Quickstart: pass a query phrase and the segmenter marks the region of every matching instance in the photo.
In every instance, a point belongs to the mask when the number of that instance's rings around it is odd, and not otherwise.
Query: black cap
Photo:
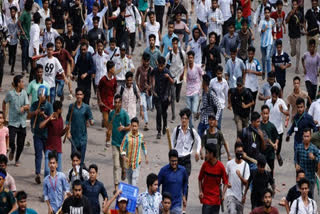
[[[242,77],[238,77],[236,83],[238,85],[243,85],[243,78]]]

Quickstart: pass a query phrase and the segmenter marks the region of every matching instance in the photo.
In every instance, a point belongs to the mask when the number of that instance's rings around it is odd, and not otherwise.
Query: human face
[[[163,71],[165,67],[165,64],[158,64],[158,67],[159,71]]]
[[[102,55],[104,48],[104,46],[101,42],[97,44],[97,49],[100,55],[101,53]]]
[[[265,10],[265,19],[269,20],[268,19],[270,18],[270,11],[269,10]]]
[[[56,50],[60,50],[62,47],[62,42],[60,40],[56,40],[55,44]]]
[[[149,17],[151,23],[154,23],[155,19],[155,15],[153,14],[152,13]]]
[[[120,211],[123,212],[125,212],[127,209],[127,202],[123,200],[119,202],[118,201],[118,206]]]
[[[82,186],[80,185],[75,185],[73,189],[73,194],[75,198],[80,199],[82,196]]]
[[[84,46],[81,46],[81,54],[83,54],[83,55],[87,53],[87,51],[88,47],[86,45],[82,45]]]
[[[316,8],[318,4],[317,0],[313,0],[312,3],[312,8]]]
[[[21,89],[25,88],[24,87],[24,83],[23,79],[21,79],[18,84],[18,87]]]
[[[92,8],[92,12],[95,16],[98,12],[99,8],[95,6],[93,6]]]
[[[46,21],[45,23],[47,30],[51,29],[52,23],[51,21]]]
[[[120,110],[121,108],[122,102],[120,98],[119,98],[115,100],[114,102],[115,106],[114,104],[116,110]]]
[[[166,198],[160,203],[162,203],[163,209],[166,213],[167,212],[170,210],[171,206],[171,200],[167,198]]]
[[[264,173],[265,169],[265,167],[263,167],[258,164],[257,167],[258,165],[258,172],[260,173]]]
[[[132,4],[132,0],[127,0],[127,5],[131,5]]]
[[[264,205],[266,208],[270,208],[271,207],[272,199],[272,195],[268,192],[266,193],[265,194],[263,199]]]
[[[217,71],[217,78],[219,81],[222,80],[223,75],[223,71],[222,73],[219,69],[219,71]]]
[[[111,43],[110,44],[110,49],[113,50],[115,49],[116,45],[117,44],[113,42]]]
[[[44,1],[43,3],[43,7],[44,9],[48,9],[49,5],[49,2],[48,1]]]
[[[293,1],[292,4],[292,9],[296,11],[297,11],[298,7],[298,3],[295,1]]]
[[[99,25],[99,21],[97,20],[96,19],[93,23],[94,28],[97,29]]]
[[[270,86],[274,86],[273,85],[275,82],[275,78],[273,77],[268,77],[268,79],[267,80]]]
[[[73,24],[68,23],[67,26],[67,30],[68,32],[72,32],[72,28],[73,30],[72,25]]]
[[[77,102],[82,102],[82,101],[84,97],[84,95],[82,91],[78,91],[76,94],[76,98]]]
[[[277,11],[280,13],[282,11],[283,5],[278,5],[277,7]]]
[[[243,153],[243,147],[237,147],[235,151],[235,153]]]
[[[260,118],[259,118],[256,120],[251,122],[253,127],[256,128],[258,128],[260,125]]]
[[[206,150],[205,156],[205,160],[212,160],[213,156],[211,152],[209,152]]]
[[[241,26],[242,32],[246,32],[248,28],[248,27],[247,23],[244,22]]]
[[[273,93],[272,96],[272,101],[275,102],[276,102],[276,101],[278,97],[276,93]]]
[[[181,14],[179,13],[178,15],[177,13],[175,17],[177,22],[179,23],[181,20]]]
[[[18,206],[20,211],[24,211],[23,212],[25,211],[27,207],[27,203],[26,199],[22,199],[19,201],[17,201]]]
[[[212,1],[212,6],[213,8],[217,8],[218,6],[218,5],[217,1]]]
[[[176,157],[170,157],[169,160],[171,168],[175,170],[176,168],[177,170],[178,164],[178,158]]]
[[[14,18],[16,15],[16,11],[12,9],[13,10],[10,10],[11,17]]]
[[[195,30],[194,31],[194,39],[198,39],[200,36],[200,31],[201,30],[197,29]]]
[[[302,115],[304,113],[305,109],[305,105],[302,103],[298,105],[297,106],[297,110],[298,114]]]
[[[278,54],[280,55],[282,51],[282,45],[277,45],[276,49],[277,49]]]
[[[173,34],[174,30],[174,25],[173,24],[169,24],[168,27],[168,34],[171,35]]]
[[[305,178],[305,173],[301,172],[300,172],[296,178],[296,182],[300,181],[301,179]]]
[[[81,160],[77,157],[74,157],[72,160],[72,166],[74,167],[80,165]]]
[[[254,57],[254,52],[253,51],[249,51],[248,54],[249,61],[252,61]]]
[[[304,144],[309,144],[311,139],[311,134],[308,130],[308,132],[303,132],[303,140]]]
[[[151,186],[151,192],[153,193],[157,192],[158,188],[158,180],[156,180]]]
[[[124,58],[126,53],[126,50],[124,49],[120,49],[120,54],[121,58]]]
[[[261,111],[262,119],[264,121],[268,121],[269,119],[269,110],[267,109],[263,109],[262,113]]]
[[[230,55],[232,60],[235,61],[236,56],[237,52],[231,52]]]
[[[131,123],[131,125],[132,133],[136,134],[138,132],[139,124],[135,122]]]
[[[311,45],[309,45],[309,52],[313,54],[315,51],[315,45],[313,44]]]
[[[209,43],[211,44],[215,44],[216,40],[214,33],[209,39]]]
[[[217,121],[215,119],[211,118],[209,120],[208,118],[209,127],[211,127],[212,128],[217,126]]]
[[[97,177],[97,173],[95,169],[93,168],[91,168],[89,172],[90,181],[96,181]]]
[[[53,55],[53,47],[49,47],[48,49],[47,47],[47,55],[48,57],[52,57]]]
[[[188,56],[188,60],[189,64],[193,64],[194,60],[194,56],[191,54],[189,55]]]
[[[299,89],[300,87],[300,81],[299,80],[295,80],[293,81],[294,89]]]
[[[183,115],[181,118],[181,123],[183,127],[188,127],[189,121],[189,117],[188,119],[187,115]]]
[[[172,41],[172,46],[173,50],[177,50],[178,48],[178,41],[174,41],[173,43]]]
[[[153,48],[155,45],[155,39],[153,37],[149,39],[150,48],[151,46]]]
[[[143,60],[143,65],[145,68],[149,67],[150,64],[150,60]]]
[[[131,77],[130,77],[126,79],[126,85],[129,89],[132,85],[133,83],[133,78]]]
[[[237,90],[240,91],[243,89],[243,85],[239,84],[237,84]]]
[[[36,76],[37,80],[41,80],[42,78],[43,72],[43,68],[39,68],[36,73]]]
[[[49,167],[51,172],[54,172],[56,170],[57,166],[57,162],[55,158],[51,158],[49,161]]]
[[[235,28],[232,24],[230,27],[229,25],[228,32],[229,30],[229,34],[233,34],[235,30]]]
[[[306,184],[302,184],[299,190],[300,190],[301,194],[301,196],[306,197],[308,196],[309,188],[308,184],[304,183]]]
[[[241,19],[242,15],[242,10],[237,10],[237,19]]]

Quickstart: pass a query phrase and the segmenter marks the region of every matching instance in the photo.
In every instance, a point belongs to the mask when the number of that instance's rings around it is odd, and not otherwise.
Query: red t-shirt
[[[256,207],[250,214],[262,214],[266,213],[264,210],[264,206],[260,207]],[[271,207],[271,212],[270,210],[269,214],[279,214],[278,209],[274,207]]]
[[[46,150],[50,150],[51,151],[55,150],[59,153],[62,153],[61,136],[61,135],[63,131],[63,120],[61,116],[60,117],[54,120],[49,121],[47,124],[48,132],[48,136],[47,141],[45,146],[46,148]]]
[[[213,165],[207,161],[205,162],[204,162],[201,168],[198,179],[200,181],[202,181],[202,185],[203,191],[204,196],[201,201],[202,204],[211,205],[219,205],[221,204],[219,187],[221,183],[221,179],[223,180],[223,184],[226,185],[228,184],[228,179],[226,171],[224,166],[221,161],[217,161],[215,165]]]
[[[274,33],[276,33],[276,39],[280,39],[283,38],[283,28],[282,24],[285,18],[285,13],[286,12],[282,11],[280,16],[277,11],[273,11],[275,12],[272,12],[270,17],[274,19],[276,24],[276,32],[274,32],[273,33],[274,36]]]
[[[54,54],[54,55],[59,61],[63,69],[65,74],[67,74],[67,70],[69,59],[72,58],[69,52],[65,49],[61,49],[61,50],[58,54]],[[64,78],[63,77],[61,74],[57,74],[55,78],[60,80]]]
[[[241,0],[240,3],[241,1],[241,5],[243,9],[242,12],[242,16],[246,18],[248,18],[251,14],[251,0]],[[247,1],[246,3],[244,2]]]
[[[117,82],[115,77],[111,77],[113,78],[109,80],[106,75],[104,76],[103,76],[99,82],[98,87],[98,89],[100,94],[101,102],[102,100],[103,104],[107,106],[107,107],[100,107],[100,111],[105,112],[109,112],[111,108],[112,110],[113,108],[113,101],[117,86]],[[107,108],[108,106],[110,108]]]

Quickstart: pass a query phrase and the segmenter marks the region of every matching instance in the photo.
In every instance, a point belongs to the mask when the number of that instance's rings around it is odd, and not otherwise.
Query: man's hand
[[[232,105],[230,104],[229,103],[227,108],[230,110],[232,110]]]
[[[210,19],[214,22],[216,22],[216,19],[213,17]]]
[[[298,171],[301,169],[301,168],[297,163],[295,167],[297,172]]]
[[[120,132],[124,130],[124,126],[120,125],[118,128],[119,133]]]
[[[236,175],[237,173],[238,177],[241,177],[241,173],[240,170],[236,170]]]
[[[186,207],[187,205],[187,201],[185,196],[183,196],[183,207]]]
[[[54,213],[52,208],[49,204],[48,210],[48,214],[53,214]]]
[[[197,163],[199,160],[199,156],[200,158],[199,153],[195,153],[195,159]]]
[[[241,105],[242,107],[243,108],[247,108],[244,102],[243,101]]]
[[[273,146],[273,147],[275,151],[277,151],[278,145],[276,143],[271,145]]]
[[[281,64],[280,67],[283,71],[284,70],[286,69],[286,66],[283,64]]]
[[[144,120],[144,114],[143,109],[140,109],[140,115],[142,120]]]
[[[314,154],[310,152],[309,154],[309,158],[312,160],[316,159],[315,158]]]
[[[243,194],[241,203],[244,204],[245,204],[246,198],[245,194],[244,196]]]
[[[81,78],[82,80],[86,78],[88,74],[86,73],[85,73],[81,75]]]

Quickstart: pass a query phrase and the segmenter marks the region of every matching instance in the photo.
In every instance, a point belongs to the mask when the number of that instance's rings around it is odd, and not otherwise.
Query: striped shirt
[[[140,156],[141,146],[145,156],[147,153],[146,145],[145,143],[143,134],[139,132],[135,135],[133,135],[131,131],[130,132],[126,134],[122,142],[120,147],[120,151],[121,155],[125,155],[128,159],[127,166],[129,168],[136,169],[139,165],[141,162],[141,154]]]
[[[273,37],[272,33],[273,31],[276,32],[276,27],[275,20],[271,18],[268,21],[264,19],[263,21],[262,19],[259,25],[259,32],[261,32],[261,47],[265,47],[273,44]],[[264,29],[269,28],[264,32],[262,34],[261,30],[266,30]]]

